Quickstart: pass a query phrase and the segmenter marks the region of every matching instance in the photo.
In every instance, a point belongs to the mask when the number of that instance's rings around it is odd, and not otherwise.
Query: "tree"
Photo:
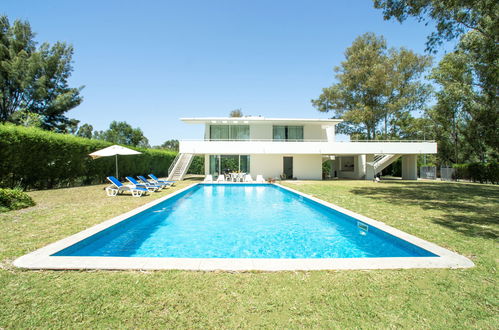
[[[93,135],[93,126],[89,124],[83,124],[78,130],[76,134],[77,136],[86,138],[91,139]]]
[[[372,33],[367,33],[355,39],[355,42],[345,51],[346,60],[334,69],[338,83],[323,89],[323,93],[316,100],[312,100],[313,105],[321,112],[334,111],[335,115],[342,117],[346,121],[339,126],[339,132],[349,134],[355,137],[374,139],[380,134],[385,138],[397,136],[397,122],[403,117],[407,118],[407,114],[422,107],[429,96],[431,88],[420,81],[421,74],[431,65],[431,57],[418,55],[411,51],[403,48],[398,49],[388,48],[385,39]]]
[[[105,131],[94,131],[94,138],[111,142],[116,144],[131,145],[129,146],[149,148],[149,144],[148,140],[143,134],[142,130],[139,128],[134,128],[126,122],[121,122],[113,121],[110,125],[109,129]]]
[[[231,111],[230,112],[229,116],[232,117],[243,117],[243,113],[241,109],[235,109]]]
[[[179,152],[178,151],[179,149],[179,141],[174,139],[170,140],[168,140],[163,143],[162,145],[158,146],[157,146],[154,148],[161,149],[166,149]]]
[[[492,0],[422,0],[418,1],[400,0],[374,0],[375,7],[383,10],[385,20],[394,18],[401,22],[411,16],[423,21],[436,23],[436,32],[431,33],[428,38],[427,51],[435,51],[442,42],[454,39],[460,39],[454,53],[445,57],[434,75],[435,81],[440,84],[442,93],[437,96],[439,104],[433,111],[443,111],[441,115],[434,113],[432,118],[438,120],[437,125],[441,128],[454,125],[452,143],[456,146],[457,140],[456,136],[458,126],[454,121],[454,117],[447,117],[452,105],[457,106],[458,114],[467,114],[462,119],[467,128],[464,132],[476,138],[470,140],[465,139],[466,145],[473,144],[472,150],[478,147],[478,156],[482,161],[499,159],[499,113],[497,99],[499,80],[499,22],[499,2]],[[455,79],[448,84],[443,77],[445,76]],[[447,118],[451,121],[445,126],[441,121]],[[454,161],[460,159],[456,151],[454,151]],[[443,158],[450,159],[450,155],[445,154]]]
[[[384,19],[387,20],[394,18],[401,22],[405,21],[410,16],[415,17],[420,21],[424,21],[427,23],[434,22],[436,26],[437,31],[430,34],[427,43],[427,49],[432,52],[444,41],[448,41],[459,37],[471,30],[478,32],[485,38],[495,42],[496,46],[499,36],[498,32],[499,26],[498,20],[499,10],[499,3],[494,0],[420,0],[416,1],[410,0],[374,0],[374,4],[375,8],[383,10]]]
[[[0,16],[0,122],[15,121],[14,113],[21,111],[40,115],[42,122],[41,128],[59,131],[65,131],[68,125],[75,125],[63,114],[80,104],[83,100],[79,93],[83,87],[77,88],[70,88],[67,81],[72,71],[72,64],[73,47],[61,42],[57,42],[51,46],[47,43],[42,43],[38,49],[34,40],[35,35],[32,31],[29,23],[16,20],[11,26],[6,16]]]

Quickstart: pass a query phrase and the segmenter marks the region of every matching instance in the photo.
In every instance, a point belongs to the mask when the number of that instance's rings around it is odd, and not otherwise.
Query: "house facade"
[[[194,155],[204,156],[206,175],[210,174],[214,176],[230,171],[238,171],[251,174],[253,176],[262,175],[266,178],[279,178],[313,180],[323,180],[323,162],[329,162],[331,170],[326,177],[373,180],[374,175],[402,156],[402,179],[417,180],[417,154],[435,154],[437,150],[437,143],[425,141],[356,141],[344,142],[336,141],[336,126],[342,119],[311,119],[248,117],[231,118],[182,118],[183,123],[204,125],[205,129],[203,140],[182,140],[179,144],[179,155],[170,168],[170,179],[180,179],[185,174]]]

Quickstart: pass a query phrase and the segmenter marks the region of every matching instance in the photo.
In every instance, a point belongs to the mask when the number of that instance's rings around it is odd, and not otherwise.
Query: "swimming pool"
[[[451,255],[456,266],[456,255],[461,263],[463,257],[368,218],[363,217],[325,202],[278,185],[262,184],[196,184],[122,218],[66,242],[43,252],[43,256],[52,266],[58,262],[87,265],[93,261],[97,263],[96,268],[106,268],[106,261],[130,264],[130,260],[135,266],[122,268],[171,268],[202,269],[201,265],[208,261],[222,269],[234,269],[229,264],[240,266],[235,269],[259,269],[256,264],[272,261],[277,265],[295,265],[283,269],[300,269],[297,265],[308,265],[305,269],[330,269],[332,260],[340,266],[350,264],[353,269],[363,259],[365,265],[379,265],[385,259],[385,267],[364,266],[359,268],[404,268],[412,261],[414,265],[430,264],[436,267]],[[192,267],[180,267],[178,262],[184,262]],[[164,266],[166,262],[170,261],[170,267]]]

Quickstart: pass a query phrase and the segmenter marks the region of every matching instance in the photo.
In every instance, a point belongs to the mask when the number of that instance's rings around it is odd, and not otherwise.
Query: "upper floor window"
[[[210,125],[210,140],[249,140],[249,125]]]
[[[273,140],[288,141],[303,141],[303,126],[273,126]]]

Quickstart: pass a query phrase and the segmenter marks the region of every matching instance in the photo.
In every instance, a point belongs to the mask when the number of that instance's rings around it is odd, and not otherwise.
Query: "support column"
[[[366,163],[365,180],[374,180],[374,174],[375,176],[373,163],[374,161],[374,155],[372,154],[367,154],[366,157]]]
[[[326,133],[327,141],[330,142],[335,142],[335,125],[323,125],[322,128],[325,129]]]
[[[356,176],[354,177],[357,179],[362,179],[365,177],[366,173],[366,155],[357,155],[359,156],[354,156],[355,165],[354,169],[355,169]]]
[[[402,179],[405,180],[417,180],[417,155],[403,155],[402,158]]]

